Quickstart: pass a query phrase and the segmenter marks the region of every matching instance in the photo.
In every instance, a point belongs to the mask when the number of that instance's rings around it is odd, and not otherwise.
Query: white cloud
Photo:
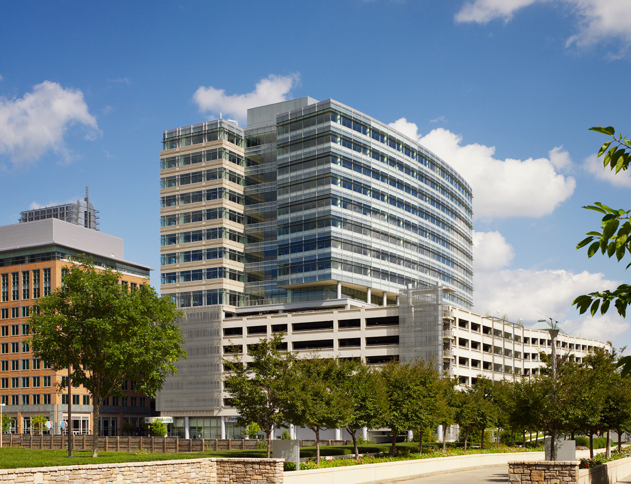
[[[52,206],[69,204],[70,203],[75,203],[82,197],[74,197],[76,198],[71,198],[61,202],[55,201],[51,201],[46,204],[41,204],[35,201],[31,202],[29,206],[29,210],[33,210]]]
[[[579,47],[586,47],[602,42],[608,42],[614,39],[622,43],[621,52],[618,56],[627,51],[631,45],[631,11],[628,0],[474,0],[465,3],[455,17],[456,22],[472,22],[484,24],[496,19],[501,19],[507,22],[521,9],[536,3],[548,3],[566,7],[576,19],[576,33],[567,39],[566,46],[575,45]]]
[[[495,148],[477,144],[461,145],[462,137],[442,128],[435,129],[425,136],[418,135],[418,126],[402,118],[389,125],[404,134],[413,138],[442,158],[459,172],[472,187],[474,198],[474,218],[479,219],[506,218],[515,216],[540,217],[552,213],[556,207],[571,196],[576,186],[574,178],[559,173],[560,168],[566,169],[571,166],[570,156],[559,147],[553,149],[550,153],[550,159],[544,158],[520,160],[512,159],[501,160],[494,158]]]
[[[431,120],[430,119],[430,123],[444,122],[447,122],[447,120],[445,116],[443,115],[440,116]]]
[[[617,349],[621,346],[616,340],[630,327],[629,323],[621,317],[612,308],[607,315],[592,317],[588,315],[584,315],[580,317],[560,322],[561,328],[569,334],[581,337],[605,341],[611,341]]]
[[[456,22],[467,22],[486,23],[497,18],[503,18],[506,22],[510,20],[515,12],[520,9],[535,3],[541,0],[474,0],[476,1],[466,3],[457,14],[455,18]]]
[[[619,187],[631,187],[631,177],[628,171],[622,171],[617,174],[608,167],[604,168],[601,160],[594,154],[587,157],[584,161],[582,166],[584,170],[597,179],[605,181]]]
[[[512,246],[508,244],[500,232],[482,232],[474,231],[473,236],[474,274],[476,274],[480,271],[495,271],[510,264],[514,257],[514,250]]]
[[[519,318],[530,321],[535,321],[548,316],[560,321],[570,318],[574,311],[571,303],[579,295],[599,290],[614,289],[620,282],[606,279],[603,274],[584,271],[577,274],[564,270],[548,270],[516,269],[493,272],[478,271],[474,278],[475,302],[475,311],[483,314],[488,312],[495,316],[497,310],[501,314],[507,314],[511,320],[515,321]]]
[[[14,165],[24,162],[36,160],[49,150],[61,153],[68,160],[69,154],[64,142],[64,135],[69,127],[79,123],[86,129],[88,138],[93,137],[98,131],[97,120],[90,114],[81,91],[63,88],[57,83],[45,81],[33,87],[33,91],[25,94],[23,98],[15,99],[0,98],[0,154],[5,154],[9,156]]]
[[[292,88],[298,85],[300,78],[298,73],[284,76],[271,75],[259,81],[252,92],[245,94],[226,95],[225,90],[212,87],[199,87],[192,98],[202,112],[208,112],[215,116],[222,112],[224,118],[233,117],[243,123],[247,117],[247,109],[253,107],[285,101]]]

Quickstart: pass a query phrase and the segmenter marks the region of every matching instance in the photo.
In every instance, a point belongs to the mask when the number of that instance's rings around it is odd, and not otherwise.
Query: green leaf
[[[601,232],[591,231],[587,233],[586,234],[586,235],[591,236],[602,237],[602,233]]]
[[[600,246],[600,242],[593,242],[588,249],[588,254],[587,252],[588,258],[590,258],[596,253]]]
[[[617,248],[622,247],[624,246],[628,239],[628,236],[626,235],[622,235],[618,237],[617,236],[615,243],[615,244]]]
[[[595,299],[592,304],[590,310],[592,318],[597,311],[600,304],[600,300],[599,299]]]
[[[607,127],[593,127],[589,128],[589,130],[601,133],[606,135],[613,136],[615,133],[615,129],[611,126]]]
[[[607,256],[610,257],[616,252],[616,248],[614,243],[613,242],[607,245]]]
[[[624,257],[626,250],[624,245],[617,247],[615,251],[617,260],[619,261]]]
[[[611,238],[618,228],[619,224],[618,220],[614,218],[606,224],[603,231],[603,235],[602,237],[607,239]],[[606,216],[607,217],[610,215]]]
[[[579,243],[576,247],[576,249],[579,249],[585,246],[593,240],[593,237],[588,237],[586,238],[580,242]]]
[[[612,142],[610,141],[605,143],[604,143],[600,149],[597,155],[597,157],[600,157],[609,147]]]
[[[602,207],[596,206],[584,206],[581,208],[586,209],[596,211],[600,213],[608,213]]]
[[[600,312],[601,310],[601,315],[605,315],[608,310],[610,305],[610,300],[604,300],[601,306]]]

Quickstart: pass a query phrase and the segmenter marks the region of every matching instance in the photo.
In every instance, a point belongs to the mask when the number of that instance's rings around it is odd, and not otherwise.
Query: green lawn
[[[32,467],[40,467],[93,464],[133,462],[186,459],[209,457],[266,457],[266,450],[260,450],[211,451],[192,453],[170,453],[166,454],[154,453],[99,452],[99,458],[92,459],[92,451],[74,450],[72,459],[67,457],[67,450],[47,450],[14,448],[2,447],[0,451],[0,469]]]
[[[186,459],[209,457],[225,457],[232,458],[247,457],[262,458],[266,457],[266,451],[262,449],[251,450],[211,451],[191,453],[137,453],[115,452],[99,452],[99,457],[95,459],[91,458],[92,451],[74,450],[72,459],[67,457],[67,450],[48,450],[13,448],[5,447],[0,449],[0,469],[94,464]],[[353,454],[353,446],[321,446],[321,456]],[[391,444],[369,444],[359,446],[360,453],[368,453],[389,452]],[[397,443],[397,450],[403,454],[418,452],[418,443]],[[425,446],[424,451],[424,458],[443,455],[431,446]],[[315,447],[302,447],[301,452],[301,457],[315,457]],[[498,449],[490,445],[486,452],[504,452],[518,450],[504,447]],[[460,449],[449,449],[447,455],[460,455],[465,453]]]

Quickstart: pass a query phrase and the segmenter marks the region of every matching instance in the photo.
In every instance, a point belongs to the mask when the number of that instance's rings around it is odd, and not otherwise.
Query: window
[[[1,388],[4,389],[9,388],[9,385],[8,378],[1,378]]]
[[[46,405],[50,405],[51,403],[51,395],[49,394],[44,394],[43,397],[43,404]]]
[[[40,399],[40,395],[36,394],[37,395],[32,395],[32,404],[35,405],[39,405],[41,400]]]
[[[22,335],[29,335],[29,324],[22,324]],[[29,309],[27,308],[22,308],[25,309]]]
[[[140,397],[139,401],[140,407],[146,407],[146,398],[144,397]]]
[[[1,308],[0,317],[2,319],[8,319],[8,308],[3,308],[2,310]],[[5,326],[2,327],[3,332],[2,336],[5,336],[8,335],[8,331],[6,335],[4,334],[4,330]],[[8,330],[8,327],[7,328]]]
[[[127,407],[128,405],[128,397],[122,397],[121,400],[121,404],[123,407]]]
[[[19,274],[19,272],[12,273],[12,300],[14,301],[19,300]]]
[[[23,271],[22,274],[22,299],[26,300],[31,298],[30,297],[30,272],[28,271]]]
[[[49,362],[44,361],[43,366],[44,369],[49,369],[50,367],[50,366]]]
[[[29,377],[22,377],[22,387],[24,388],[28,388],[29,386]]]
[[[15,308],[11,308],[11,310],[12,318],[18,318],[19,316],[19,308],[17,307],[13,307]]]
[[[19,388],[19,377],[13,377],[12,379],[11,377],[12,387],[13,388]]]
[[[12,360],[11,363],[12,371],[19,371],[19,360]]]
[[[2,274],[1,277],[1,301],[6,303],[9,299],[9,283],[8,274]]]
[[[83,405],[90,405],[90,396],[88,395],[82,395]]]
[[[22,405],[29,405],[29,395],[22,395]]]
[[[35,389],[36,388],[40,387],[41,380],[40,377],[33,377],[32,380],[32,385]]]
[[[131,405],[132,407],[136,407],[137,405],[137,397],[131,397],[130,399]]]
[[[30,307],[26,306],[22,307],[22,318],[26,318],[29,317],[30,313]],[[22,334],[28,334],[28,329],[27,332]],[[26,325],[27,327],[29,326],[27,325]]]
[[[27,353],[25,352],[29,352],[29,343],[27,342],[22,342],[22,352]]]
[[[18,353],[19,351],[19,343],[17,342],[13,342],[12,344],[11,342],[12,353]],[[16,359],[15,361],[17,361]]]
[[[62,394],[62,403],[63,405],[67,405],[68,403],[68,395],[66,394]]]
[[[11,398],[12,405],[19,405],[19,395],[12,395]]]
[[[40,297],[40,270],[33,270],[32,273],[33,294],[32,295],[33,299],[36,299]]]
[[[44,290],[43,295],[46,296],[50,294],[51,290],[51,269],[49,268],[47,269],[43,269],[44,283]]]
[[[2,343],[0,346],[2,355],[3,354],[7,354],[9,351],[9,344],[7,343]]]
[[[23,359],[22,362],[22,370],[29,370],[29,366],[30,360],[27,359]]]
[[[33,359],[32,363],[32,369],[35,370],[39,370],[41,366],[41,360],[39,359]]]
[[[9,330],[8,325],[5,325],[1,327],[1,336],[8,336],[9,334]]]
[[[128,381],[126,380],[122,383],[121,388],[123,390],[128,390]]]
[[[18,336],[19,334],[19,325],[12,325],[11,330],[11,335],[14,336]],[[14,307],[13,309],[15,309]]]
[[[43,386],[46,387],[50,387],[51,385],[51,377],[49,376],[44,376],[43,379]]]
[[[8,371],[9,369],[9,362],[7,360],[3,360],[1,363],[1,371]]]

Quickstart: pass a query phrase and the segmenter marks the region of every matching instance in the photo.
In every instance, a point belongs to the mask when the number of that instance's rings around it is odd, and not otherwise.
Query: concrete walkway
[[[395,481],[399,484],[426,484],[430,483],[443,484],[459,484],[509,483],[507,465],[496,466],[455,472],[439,475],[434,475],[403,481]]]

